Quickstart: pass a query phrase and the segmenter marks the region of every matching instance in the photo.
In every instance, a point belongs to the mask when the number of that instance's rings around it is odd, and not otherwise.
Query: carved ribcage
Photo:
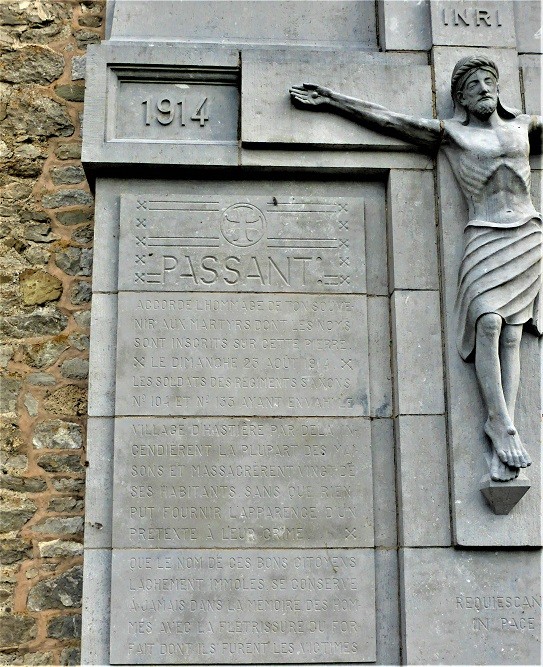
[[[530,167],[528,162],[524,160],[516,162],[510,159],[501,160],[494,158],[483,160],[478,160],[467,154],[463,154],[460,159],[459,175],[462,186],[466,195],[470,195],[475,199],[480,199],[481,193],[484,187],[498,170],[504,168],[512,172],[511,176],[521,181],[526,191],[529,191],[530,185]]]

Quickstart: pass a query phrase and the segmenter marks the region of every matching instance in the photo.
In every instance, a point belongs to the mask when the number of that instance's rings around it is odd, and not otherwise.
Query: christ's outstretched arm
[[[291,99],[294,105],[301,109],[310,110],[324,110],[334,112],[343,115],[356,122],[369,128],[426,148],[437,148],[441,142],[442,134],[442,127],[439,120],[418,118],[404,114],[393,112],[380,105],[339,94],[327,88],[312,83],[305,83],[300,86],[293,86],[290,90]]]

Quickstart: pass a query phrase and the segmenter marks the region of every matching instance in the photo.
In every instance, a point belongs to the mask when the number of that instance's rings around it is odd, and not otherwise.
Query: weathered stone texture
[[[2,321],[0,326],[1,408],[5,418],[0,434],[2,506],[1,514],[0,559],[5,569],[0,581],[1,642],[0,663],[8,665],[79,664],[81,552],[84,475],[82,453],[86,400],[89,312],[90,247],[93,230],[92,200],[80,162],[81,146],[80,128],[86,45],[100,41],[105,2],[58,0],[3,0],[0,4],[1,41],[0,66],[0,283],[2,287]],[[59,575],[60,564],[68,557],[75,567]],[[31,605],[23,612],[27,595]]]
[[[33,611],[41,611],[47,609],[79,608],[81,604],[82,566],[76,566],[59,576],[39,582],[30,591],[28,598],[28,608]]]
[[[2,614],[0,617],[0,646],[6,648],[19,645],[30,641],[35,638],[37,631],[37,624],[35,619],[30,617],[11,614]]]

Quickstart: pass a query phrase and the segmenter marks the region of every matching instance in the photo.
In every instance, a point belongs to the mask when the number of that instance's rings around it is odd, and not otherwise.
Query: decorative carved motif
[[[506,108],[499,99],[498,68],[486,55],[476,55],[461,59],[452,71],[451,90],[455,111],[453,118],[444,120],[424,119],[393,112],[377,104],[348,97],[315,84],[304,84],[290,88],[291,101],[300,109],[335,112],[374,130],[397,137],[427,149],[443,148],[468,205],[469,219],[464,232],[464,251],[460,268],[456,308],[458,323],[457,349],[465,361],[473,361],[487,413],[484,429],[494,448],[490,466],[490,481],[495,482],[512,482],[531,461],[513,422],[520,377],[520,343],[524,328],[539,336],[543,331],[542,285],[541,281],[542,243],[541,215],[534,208],[530,195],[530,140],[539,141],[543,125],[542,118]]]

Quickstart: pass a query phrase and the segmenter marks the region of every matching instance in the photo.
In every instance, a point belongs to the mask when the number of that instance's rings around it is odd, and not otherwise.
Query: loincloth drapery
[[[541,220],[534,218],[516,227],[508,227],[467,225],[464,234],[464,253],[459,271],[457,299],[455,307],[457,319],[457,346],[463,360],[470,360],[475,350],[476,322],[481,315],[496,312],[507,324],[531,324],[535,329],[535,333],[540,335],[543,331],[542,292],[542,239]]]

